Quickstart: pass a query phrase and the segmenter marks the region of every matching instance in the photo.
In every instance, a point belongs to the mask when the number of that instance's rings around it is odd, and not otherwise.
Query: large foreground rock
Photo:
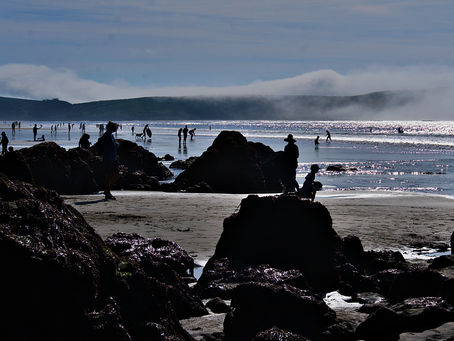
[[[235,131],[222,131],[216,138],[211,146],[182,173],[176,178],[173,188],[177,190],[186,190],[202,183],[204,188],[210,188],[213,192],[224,193],[251,193],[274,192],[281,192],[282,186],[280,179],[282,172],[280,168],[281,162],[279,161],[282,156],[282,152],[274,152],[271,148],[260,143],[256,143],[248,142],[244,136],[240,133]]]
[[[176,294],[177,288],[166,284],[147,274],[140,266],[131,263],[125,267],[118,256],[108,247],[73,207],[67,206],[55,192],[20,182],[14,182],[0,174],[0,256],[3,261],[0,285],[0,299],[2,306],[0,313],[1,340],[146,340],[192,340],[181,327],[171,303],[171,296]]]
[[[27,148],[12,152],[0,157],[0,170],[11,178],[28,182],[54,190],[61,194],[86,194],[95,193],[104,187],[104,171],[102,161],[102,154],[97,144],[88,150],[77,148],[66,150],[53,142],[43,142]],[[160,187],[158,180],[164,180],[173,177],[172,173],[158,161],[154,154],[130,141],[119,139],[119,148],[120,177],[113,189],[134,189],[155,190]]]

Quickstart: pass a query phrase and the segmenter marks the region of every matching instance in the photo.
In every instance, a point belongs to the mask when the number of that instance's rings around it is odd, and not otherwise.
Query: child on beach
[[[298,190],[297,194],[302,198],[308,198],[314,201],[315,197],[316,191],[321,189],[321,183],[317,182],[315,182],[315,174],[319,171],[319,167],[317,164],[313,164],[312,166],[311,164],[311,170],[309,174],[305,177],[305,181],[303,185],[300,190]]]

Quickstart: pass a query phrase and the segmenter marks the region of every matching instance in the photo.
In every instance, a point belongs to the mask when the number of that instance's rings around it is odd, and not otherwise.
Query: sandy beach
[[[237,210],[241,201],[247,195],[148,192],[114,191],[117,201],[103,201],[103,195],[89,195],[65,196],[66,202],[77,208],[102,237],[118,232],[137,233],[145,237],[159,237],[175,241],[201,263],[211,256],[222,231],[223,220]],[[366,249],[392,249],[405,251],[406,256],[412,257],[424,250],[423,247],[431,248],[439,243],[449,246],[450,236],[454,229],[454,199],[448,197],[396,192],[337,191],[322,193],[317,200],[324,204],[330,212],[333,220],[333,226],[340,236],[351,234],[358,235]]]

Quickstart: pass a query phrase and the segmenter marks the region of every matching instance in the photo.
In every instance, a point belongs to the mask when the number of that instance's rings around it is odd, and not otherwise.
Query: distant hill
[[[220,119],[224,120],[245,119],[293,119],[297,120],[324,119],[348,119],[353,118],[360,119],[361,112],[381,111],[386,108],[399,107],[418,99],[418,93],[401,90],[400,92],[377,92],[355,96],[258,96],[236,97],[151,97],[98,101],[74,104],[56,99],[46,100],[32,100],[4,97],[0,97],[0,120],[71,120],[75,121],[90,120],[210,120]]]

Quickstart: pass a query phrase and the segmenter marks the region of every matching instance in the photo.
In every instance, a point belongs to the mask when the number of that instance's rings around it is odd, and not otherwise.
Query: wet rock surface
[[[182,173],[176,179],[173,185],[174,190],[185,190],[202,182],[206,183],[213,192],[220,193],[247,193],[280,192],[282,189],[280,178],[281,174],[280,166],[281,162],[277,162],[277,158],[282,154],[274,152],[271,148],[259,143],[248,142],[241,133],[233,131],[222,131],[216,138],[211,146]]]
[[[60,194],[86,194],[95,193],[104,187],[104,167],[102,161],[102,153],[97,143],[88,150],[80,148],[66,150],[53,142],[43,142],[27,148],[12,152],[0,157],[0,170],[12,179],[24,181],[56,191]],[[117,140],[119,147],[118,153],[120,168],[120,176],[113,189],[148,190],[155,190],[159,188],[159,181],[171,178],[172,174],[165,166],[159,163],[155,155],[134,143],[126,140]]]
[[[271,328],[276,327],[276,334],[289,332],[291,336],[317,340],[397,340],[400,333],[421,331],[434,328],[446,322],[453,321],[454,280],[424,266],[424,262],[409,264],[399,252],[387,250],[365,251],[358,237],[352,236],[340,238],[333,229],[330,214],[323,205],[300,199],[291,195],[264,197],[251,195],[242,201],[239,211],[224,220],[224,229],[213,256],[207,263],[199,280],[193,289],[202,297],[218,297],[231,300],[231,311],[227,314],[224,324],[225,340],[249,340],[254,337],[272,337]],[[336,290],[347,296],[349,306],[335,309],[337,316],[331,309],[323,310],[325,302],[309,313],[303,309],[298,300],[292,301],[291,297],[311,297],[309,307],[314,307],[314,302],[319,302],[326,291]],[[304,328],[309,320],[309,325],[317,326],[317,331]]]
[[[161,340],[193,340],[179,324],[172,302],[172,295],[181,296],[178,287],[169,285],[146,273],[141,266],[130,262],[127,266],[102,240],[75,209],[65,204],[55,192],[10,179],[0,174],[0,254],[5,261],[2,268],[4,279],[0,285],[2,339],[7,340],[142,340],[146,339]]]

